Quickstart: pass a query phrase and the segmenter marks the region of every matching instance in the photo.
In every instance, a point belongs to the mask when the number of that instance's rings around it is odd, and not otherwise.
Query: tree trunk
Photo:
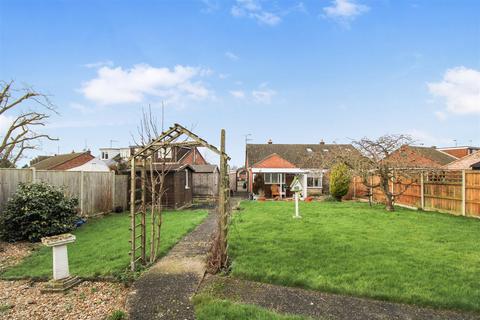
[[[385,196],[385,205],[386,205],[385,209],[388,211],[395,211],[395,209],[393,203],[393,194],[390,192],[389,187],[389,182],[390,178],[388,176],[386,177],[381,177],[382,181],[381,182],[381,187],[383,192]]]

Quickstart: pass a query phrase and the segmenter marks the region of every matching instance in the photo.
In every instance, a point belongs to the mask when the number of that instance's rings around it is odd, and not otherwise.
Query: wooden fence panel
[[[64,189],[65,194],[69,197],[74,197],[79,199],[79,210],[82,216],[90,216],[112,211],[116,207],[127,208],[128,194],[127,195],[128,180],[128,176],[117,176],[112,172],[90,172],[68,171],[42,170],[22,169],[0,169],[0,213],[7,201],[16,191],[19,183],[30,183],[35,180],[37,182],[44,182]]]
[[[36,182],[44,182],[51,185],[64,188],[65,195],[69,197],[74,197],[80,199],[81,195],[80,190],[81,181],[80,172],[68,171],[44,170],[36,170]]]
[[[128,175],[115,175],[115,181],[114,204],[114,208],[121,207],[121,210],[126,210],[128,206]]]
[[[409,183],[412,181],[403,181],[388,185],[396,193],[403,191],[405,192],[395,198],[395,203],[401,205],[405,205],[418,208],[422,208],[422,193],[423,195],[424,210],[429,210],[445,212],[457,215],[463,215],[475,217],[480,217],[480,172],[472,171],[446,171],[436,170],[438,171],[426,172],[423,179],[419,178],[413,183]],[[368,188],[364,186],[359,177],[355,177],[352,182],[354,193],[354,198],[367,199],[368,192]],[[373,190],[373,200],[377,202],[384,202],[385,198],[382,192],[378,187]],[[374,177],[371,182],[376,183],[380,178]],[[423,181],[423,194],[422,191],[422,179]]]
[[[471,216],[480,217],[480,172],[465,172],[465,212],[467,216]]]
[[[2,211],[9,198],[16,192],[17,188],[20,183],[28,183],[32,181],[33,174],[31,169],[0,169],[0,212]]]

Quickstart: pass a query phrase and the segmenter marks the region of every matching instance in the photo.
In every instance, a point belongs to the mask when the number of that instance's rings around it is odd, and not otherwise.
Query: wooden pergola
[[[225,130],[221,129],[221,137],[220,150],[184,127],[178,124],[175,124],[163,133],[145,146],[141,146],[139,151],[133,153],[130,158],[131,172],[130,205],[131,224],[130,227],[131,234],[130,243],[131,247],[130,252],[130,267],[133,272],[137,269],[138,264],[147,265],[146,254],[146,213],[147,203],[146,196],[147,192],[146,187],[146,161],[153,161],[155,154],[163,148],[180,147],[204,147],[219,155],[220,159],[220,167],[219,186],[217,210],[217,229],[218,234],[216,239],[218,248],[218,253],[219,257],[214,258],[220,262],[222,268],[227,260],[227,245],[229,200],[228,161],[230,158],[225,152]],[[136,170],[138,166],[141,173],[141,183],[140,188],[137,188],[137,177]],[[140,199],[136,197],[137,191],[141,194]]]

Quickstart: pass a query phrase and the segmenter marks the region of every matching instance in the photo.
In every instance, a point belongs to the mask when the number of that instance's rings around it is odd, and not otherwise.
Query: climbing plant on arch
[[[225,266],[227,262],[227,247],[229,204],[228,162],[230,158],[225,152],[225,130],[221,129],[221,137],[220,150],[181,125],[175,124],[145,145],[139,146],[130,158],[131,175],[130,194],[130,211],[131,221],[130,230],[131,234],[130,241],[130,270],[135,271],[139,265],[146,265],[146,234],[147,230],[146,221],[147,208],[149,204],[146,196],[147,192],[147,166],[152,164],[157,153],[163,149],[164,153],[169,148],[180,146],[189,147],[204,147],[219,155],[220,159],[219,194],[217,201],[217,231],[210,256],[210,268],[217,271]],[[152,219],[151,234],[152,239],[159,235],[161,224]],[[158,201],[153,196],[150,200],[151,210],[155,210],[154,204]],[[151,253],[156,252],[154,246],[159,244],[152,240],[150,249]],[[160,190],[157,194],[161,197],[164,191]],[[151,255],[150,263],[155,262]],[[137,170],[141,172],[139,177],[137,174]]]

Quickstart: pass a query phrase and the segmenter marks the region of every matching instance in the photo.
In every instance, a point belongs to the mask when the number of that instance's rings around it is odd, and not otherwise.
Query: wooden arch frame
[[[218,249],[212,253],[218,256],[213,258],[217,263],[219,268],[225,266],[227,259],[227,243],[229,200],[230,194],[228,176],[228,161],[230,158],[225,152],[225,130],[221,129],[221,145],[220,149],[210,144],[205,140],[179,124],[174,124],[174,126],[163,132],[157,138],[141,148],[138,152],[133,152],[129,160],[131,173],[130,186],[130,213],[131,221],[130,230],[131,234],[130,241],[130,267],[131,271],[135,271],[138,264],[146,265],[146,185],[145,181],[146,173],[146,167],[145,163],[148,158],[153,159],[156,152],[163,148],[179,146],[190,147],[205,147],[219,155],[220,159],[220,163],[219,192],[217,208],[217,234],[215,247]],[[137,160],[142,160],[141,173],[141,177],[142,181],[140,189],[137,189],[137,177],[136,172]],[[184,136],[192,141],[188,141],[176,142]],[[136,195],[137,191],[141,191],[141,199],[137,200]],[[140,216],[140,222],[137,222],[137,216]],[[140,203],[140,210],[137,209]]]

